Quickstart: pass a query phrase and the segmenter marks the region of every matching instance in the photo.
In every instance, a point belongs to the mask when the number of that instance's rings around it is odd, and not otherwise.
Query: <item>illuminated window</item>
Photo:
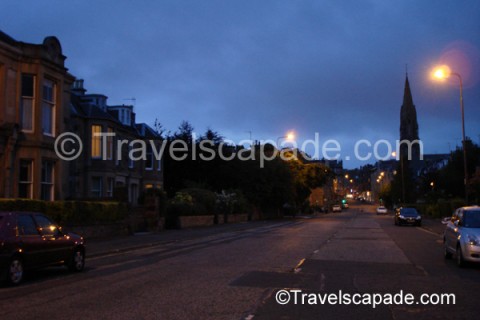
[[[103,128],[99,125],[92,125],[91,149],[91,157],[94,158],[101,158],[101,150],[102,152],[101,139],[102,137],[100,136],[102,129]]]

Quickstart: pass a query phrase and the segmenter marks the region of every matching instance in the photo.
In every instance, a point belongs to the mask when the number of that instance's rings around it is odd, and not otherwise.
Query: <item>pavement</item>
[[[176,230],[165,230],[158,232],[148,232],[136,233],[132,235],[103,238],[86,238],[86,243],[87,257],[96,257],[103,256],[115,253],[126,252],[142,248],[181,241],[195,239],[209,236],[213,234],[232,232],[237,232],[267,224],[273,222],[261,221],[252,221],[246,222],[192,228]],[[283,219],[282,222],[290,220],[291,219]]]

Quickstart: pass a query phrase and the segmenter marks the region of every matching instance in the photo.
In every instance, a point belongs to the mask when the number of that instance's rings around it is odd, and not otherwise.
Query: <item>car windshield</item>
[[[474,211],[465,211],[464,214],[464,227],[469,228],[480,228],[480,210],[476,210]]]
[[[413,217],[418,216],[418,212],[413,208],[402,208],[400,214],[404,216],[408,216]]]

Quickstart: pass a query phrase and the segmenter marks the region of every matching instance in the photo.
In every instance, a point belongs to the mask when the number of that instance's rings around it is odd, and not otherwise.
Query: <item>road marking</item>
[[[325,287],[325,283],[326,277],[322,272],[320,279],[320,291],[324,291]]]
[[[416,229],[423,231],[430,234],[434,235],[438,237],[441,237],[441,235],[439,235],[439,234],[429,230],[422,227],[416,227]]]
[[[305,261],[305,258],[301,259],[300,261],[293,270],[295,274],[296,273],[297,273],[301,271],[301,267]]]

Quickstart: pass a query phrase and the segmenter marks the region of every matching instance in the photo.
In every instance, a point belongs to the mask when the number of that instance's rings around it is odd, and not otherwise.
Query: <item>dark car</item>
[[[394,221],[395,225],[399,225],[408,224],[414,225],[421,226],[422,221],[422,217],[421,216],[415,208],[411,208],[405,207],[407,208],[401,208],[396,210]]]
[[[30,212],[0,212],[0,273],[1,279],[11,285],[19,284],[23,279],[25,270],[45,267],[55,265],[65,265],[72,271],[83,271],[85,263],[85,241],[81,236],[71,233],[65,233],[51,220],[43,214]]]

